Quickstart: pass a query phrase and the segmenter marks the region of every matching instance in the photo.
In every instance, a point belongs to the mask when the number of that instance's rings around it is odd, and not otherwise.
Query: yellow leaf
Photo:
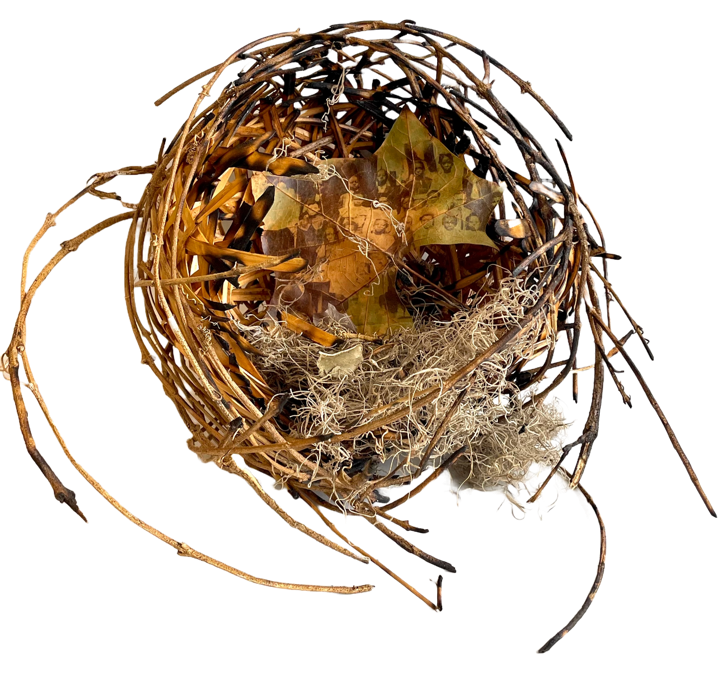
[[[376,154],[366,158],[332,159],[323,173],[289,178],[261,172],[252,176],[252,193],[259,198],[271,184],[275,188],[274,201],[263,221],[262,247],[266,255],[281,255],[296,252],[308,262],[308,269],[293,276],[278,276],[272,302],[284,309],[288,308],[309,318],[324,314],[330,304],[347,313],[361,334],[380,335],[412,325],[412,316],[399,299],[395,286],[398,258],[410,248],[434,244],[452,245],[460,243],[497,248],[484,230],[502,193],[502,187],[473,175],[464,163],[428,132],[408,108],[403,110]]]

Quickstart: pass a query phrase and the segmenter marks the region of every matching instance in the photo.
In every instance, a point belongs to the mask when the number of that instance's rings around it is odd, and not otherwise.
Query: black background
[[[42,623],[60,616],[81,634],[112,620],[137,623],[141,632],[170,631],[175,620],[202,632],[229,621],[241,628],[317,621],[332,634],[341,622],[352,626],[348,641],[369,630],[369,623],[387,621],[405,636],[442,636],[451,641],[466,619],[485,647],[527,655],[564,624],[584,599],[595,572],[598,536],[594,520],[587,521],[571,495],[540,523],[532,512],[523,524],[511,520],[507,507],[495,514],[499,496],[466,495],[459,509],[440,481],[395,514],[433,530],[429,536],[412,536],[417,545],[458,566],[459,574],[445,577],[445,612],[436,616],[380,570],[351,561],[290,530],[239,481],[197,462],[185,447],[186,430],[149,370],[141,365],[123,304],[123,252],[127,223],[103,232],[65,260],[41,289],[30,313],[28,350],[44,396],[75,457],[125,506],[169,535],[256,575],[288,581],[330,584],[376,583],[373,593],[352,597],[284,592],[255,586],[174,554],[173,550],[132,526],[102,500],[67,463],[31,397],[27,397],[38,445],[65,483],[75,489],[90,526],[59,505],[23,448],[7,386],[3,417],[5,551],[14,584]],[[573,132],[575,143],[564,141],[578,186],[604,228],[610,249],[625,257],[610,269],[614,285],[650,338],[658,361],[651,364],[635,339],[629,346],[669,417],[717,508],[720,494],[713,424],[714,343],[707,337],[716,241],[712,206],[699,202],[704,173],[694,157],[705,136],[705,91],[688,54],[671,56],[672,29],[648,38],[641,25],[609,29],[589,38],[573,23],[526,27],[526,32],[544,32],[544,40],[524,41],[514,30],[475,31],[469,23],[417,15],[419,23],[447,30],[474,42],[533,84]],[[193,85],[156,110],[151,101],[189,76],[219,62],[250,39],[285,29],[316,30],[339,18],[328,13],[317,20],[261,17],[204,35],[201,26],[144,22],[132,28],[90,15],[81,24],[42,25],[14,54],[5,134],[13,162],[6,160],[4,269],[0,271],[5,337],[11,333],[22,251],[48,212],[56,209],[95,172],[154,161],[162,134],[171,138],[187,116],[201,84]],[[585,649],[616,651],[639,639],[685,651],[702,639],[692,627],[707,617],[716,591],[711,579],[711,540],[717,541],[718,525],[705,510],[636,382],[628,371],[622,376],[636,404],[632,411],[623,407],[608,377],[602,428],[583,482],[597,500],[608,526],[609,547],[607,577],[587,617],[552,653],[567,655]],[[436,569],[402,552],[364,522],[351,520],[343,531],[431,597]],[[117,204],[86,197],[62,216],[32,257],[31,278],[64,240],[122,208]],[[498,73],[495,93],[540,139],[562,169],[552,138],[563,135],[534,101]],[[131,201],[139,197],[145,179],[120,179],[106,186]],[[315,528],[323,525],[305,506],[279,493],[280,504]],[[584,421],[591,384],[590,372],[581,379],[581,405],[572,414]],[[499,152],[508,165],[521,171],[507,143]],[[462,52],[465,62],[480,74],[478,60]],[[626,331],[617,307],[615,331]],[[584,360],[591,360],[585,333]],[[559,394],[569,401],[568,385]]]

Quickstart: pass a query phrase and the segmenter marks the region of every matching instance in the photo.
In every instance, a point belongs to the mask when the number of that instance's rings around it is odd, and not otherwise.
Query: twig
[[[662,424],[674,448],[681,460],[692,482],[711,515],[717,517],[716,513],[702,487],[692,466],[662,410],[634,362],[621,343],[605,323],[597,310],[593,309],[590,313],[598,324],[617,347],[636,377]]]
[[[417,495],[425,489],[429,484],[435,480],[447,469],[467,450],[464,446],[454,452],[439,465],[428,478],[409,492],[398,499],[380,508],[381,511],[386,512],[406,502]]]
[[[438,609],[435,604],[420,593],[413,587],[402,579],[377,559],[372,556],[346,538],[319,509],[315,500],[308,491],[298,490],[300,496],[316,513],[331,530],[351,547],[359,553],[367,558],[421,600],[429,607],[434,610]]]
[[[305,534],[320,543],[342,554],[364,563],[368,564],[368,559],[359,556],[337,544],[299,522],[286,513],[277,503],[274,499],[269,496],[254,476],[238,466],[232,458],[215,462],[224,471],[239,476],[246,481],[260,498],[287,523],[293,528]]]
[[[55,267],[69,254],[77,250],[84,241],[108,227],[132,217],[135,212],[127,212],[107,219],[62,244],[61,248],[40,272],[24,295],[16,321],[11,341],[6,353],[8,360],[8,369],[16,408],[21,430],[28,453],[51,485],[55,497],[58,502],[66,504],[84,520],[86,519],[76,502],[75,493],[63,485],[38,450],[30,428],[26,406],[22,394],[19,376],[19,357],[25,355],[26,321],[28,312],[36,292]],[[23,264],[26,265],[31,249],[39,239],[37,235],[26,253]],[[47,219],[39,234],[40,238],[52,223]],[[72,203],[69,202],[54,215],[56,216]],[[23,281],[26,272],[23,268]],[[20,290],[24,290],[24,284]]]
[[[433,565],[450,572],[455,573],[457,569],[451,564],[426,553],[411,543],[394,532],[382,523],[375,521],[374,526],[406,551]]]
[[[544,653],[548,651],[574,628],[586,613],[593,601],[601,584],[605,568],[606,546],[606,534],[605,527],[598,508],[589,494],[581,485],[577,486],[591,507],[597,519],[600,531],[600,553],[596,576],[586,599],[580,609],[567,624],[538,650],[538,653]],[[561,474],[570,482],[570,476],[568,472],[561,468]]]

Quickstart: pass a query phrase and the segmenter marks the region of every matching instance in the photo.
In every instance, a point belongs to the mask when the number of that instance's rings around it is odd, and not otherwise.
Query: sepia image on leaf
[[[330,303],[350,316],[361,335],[381,335],[412,325],[412,317],[394,289],[399,259],[407,250],[433,244],[454,245],[459,243],[497,248],[484,229],[502,194],[502,187],[472,174],[462,159],[449,151],[437,138],[433,137],[411,111],[405,107],[376,154],[356,159],[334,159],[327,162],[322,173],[289,178],[266,173],[253,173],[252,190],[256,198],[274,186],[274,202],[264,218],[262,241],[264,254],[281,256],[296,253],[308,262],[307,270],[284,277],[278,276],[272,304],[301,313],[310,318],[323,315]]]

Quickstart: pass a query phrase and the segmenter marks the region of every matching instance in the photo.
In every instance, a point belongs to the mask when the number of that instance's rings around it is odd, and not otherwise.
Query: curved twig
[[[600,552],[598,565],[596,575],[590,590],[582,606],[568,623],[539,649],[537,653],[544,653],[548,651],[573,629],[586,613],[593,601],[601,584],[605,568],[606,546],[606,533],[605,526],[597,506],[588,492],[581,485],[577,485],[579,489],[592,509],[597,519],[600,531]],[[565,470],[561,468],[560,472],[569,483],[571,479],[570,474]]]

